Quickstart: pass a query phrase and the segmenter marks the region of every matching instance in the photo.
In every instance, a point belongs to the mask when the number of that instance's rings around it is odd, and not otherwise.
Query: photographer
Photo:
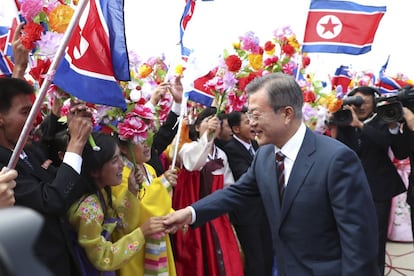
[[[387,231],[392,198],[397,195],[405,191],[405,186],[396,169],[389,157],[388,153],[390,146],[398,160],[405,158],[404,152],[408,154],[404,146],[404,137],[400,131],[398,122],[385,123],[375,112],[376,106],[376,102],[375,97],[378,93],[376,89],[368,86],[361,86],[351,91],[347,96],[360,96],[363,100],[362,104],[358,106],[352,104],[343,106],[343,109],[350,110],[352,115],[352,121],[347,125],[331,125],[335,138],[347,145],[357,153],[363,165],[370,187],[375,204],[377,216],[379,235],[378,265],[382,275],[384,274],[385,264],[385,249],[387,238]]]

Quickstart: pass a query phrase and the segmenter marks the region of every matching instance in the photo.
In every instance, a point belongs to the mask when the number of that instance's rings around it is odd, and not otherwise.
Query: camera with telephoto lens
[[[414,88],[411,86],[405,86],[397,91],[397,93],[390,96],[386,96],[377,98],[376,102],[377,116],[387,123],[396,122],[403,122],[403,107],[407,107],[414,112]]]
[[[344,97],[341,109],[335,112],[332,117],[329,121],[328,124],[332,125],[345,126],[349,125],[352,121],[353,119],[351,110],[343,109],[344,106],[349,105],[361,106],[363,103],[363,98],[359,96],[347,96],[349,97]]]

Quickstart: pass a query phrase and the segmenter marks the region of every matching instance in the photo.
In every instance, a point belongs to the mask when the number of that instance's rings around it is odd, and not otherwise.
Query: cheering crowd
[[[180,77],[162,81],[153,91],[149,99],[134,101],[128,98],[129,109],[116,115],[117,109],[106,109],[103,115],[96,116],[97,108],[66,95],[66,115],[63,101],[55,99],[51,107],[33,127],[14,169],[6,169],[33,104],[36,89],[24,79],[29,53],[19,42],[18,30],[13,44],[15,65],[12,77],[0,78],[0,184],[0,207],[23,206],[42,214],[44,225],[34,245],[34,255],[54,275],[136,275],[385,275],[385,248],[392,198],[407,191],[407,203],[414,205],[414,188],[411,174],[408,190],[389,156],[391,150],[396,159],[412,158],[414,141],[414,113],[407,107],[402,108],[402,118],[396,121],[385,121],[376,111],[377,88],[369,86],[358,86],[347,95],[361,97],[361,103],[343,106],[351,115],[351,120],[345,124],[328,120],[326,134],[316,133],[305,125],[302,110],[304,102],[302,89],[293,76],[286,73],[271,73],[258,76],[247,84],[248,104],[239,110],[223,113],[215,107],[201,107],[196,113],[180,114],[183,90]],[[154,123],[157,108],[166,97],[172,97],[166,117],[157,127]]]

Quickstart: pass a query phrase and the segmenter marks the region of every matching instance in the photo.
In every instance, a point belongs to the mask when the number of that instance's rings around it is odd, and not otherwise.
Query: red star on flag
[[[332,32],[330,33],[335,34],[334,29],[335,27],[339,25],[340,24],[335,24],[333,23],[331,18],[329,18],[328,22],[323,24],[319,24],[324,27],[323,35],[324,34],[328,32]]]

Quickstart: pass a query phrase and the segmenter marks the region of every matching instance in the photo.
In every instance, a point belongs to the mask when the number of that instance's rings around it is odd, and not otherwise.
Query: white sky
[[[188,24],[184,39],[184,44],[195,51],[196,55],[205,63],[212,62],[225,48],[231,50],[232,42],[236,42],[238,37],[252,30],[260,39],[261,44],[272,38],[273,31],[278,28],[289,25],[296,34],[299,42],[303,42],[306,20],[311,0],[217,0],[204,2],[197,0],[192,20]],[[403,73],[414,80],[414,49],[412,39],[414,27],[414,21],[412,14],[414,6],[412,0],[353,0],[358,3],[377,6],[386,5],[387,10],[379,25],[371,51],[363,55],[329,54],[325,53],[311,54],[311,65],[307,71],[316,73],[321,79],[328,75],[332,75],[340,65],[348,65],[358,71],[372,71],[376,76],[390,54],[390,59],[387,70],[388,75]],[[179,21],[184,10],[185,0],[125,0],[125,13],[127,42],[129,50],[133,50],[141,57],[159,56],[162,52],[171,60],[176,60],[179,56]]]

